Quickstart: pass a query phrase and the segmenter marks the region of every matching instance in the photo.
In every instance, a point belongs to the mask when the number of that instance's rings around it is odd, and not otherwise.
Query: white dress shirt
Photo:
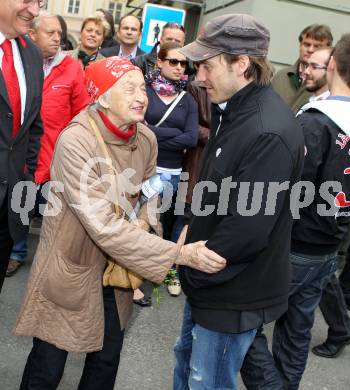
[[[123,53],[122,47],[120,44],[120,48],[118,56],[123,57],[124,57],[130,60],[135,58],[136,56],[138,47],[136,46],[131,53],[127,55]]]
[[[310,102],[318,101],[327,99],[330,95],[330,91],[328,90],[326,91],[321,94],[317,96],[316,95],[312,95],[309,99]]]
[[[20,88],[21,102],[21,124],[23,124],[26,99],[27,89],[24,69],[22,61],[17,43],[15,39],[11,39],[12,48],[13,52],[14,60],[14,64],[17,75]],[[2,69],[3,50],[1,47],[6,38],[0,30],[0,68]]]

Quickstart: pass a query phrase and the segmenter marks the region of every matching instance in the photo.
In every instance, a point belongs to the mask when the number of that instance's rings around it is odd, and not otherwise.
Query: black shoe
[[[330,358],[336,358],[343,350],[346,346],[350,344],[350,339],[349,339],[342,342],[338,342],[336,343],[328,341],[327,341],[320,345],[316,346],[312,348],[312,352],[316,355],[321,357]]]
[[[133,299],[133,303],[138,305],[142,307],[148,307],[152,305],[152,301],[150,297],[146,298],[145,295],[143,298],[139,299]]]

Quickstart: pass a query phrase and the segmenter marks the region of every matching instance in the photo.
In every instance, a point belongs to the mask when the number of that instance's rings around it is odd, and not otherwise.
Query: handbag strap
[[[158,123],[154,126],[160,126],[169,116],[179,102],[186,93],[186,91],[182,91],[172,103]]]
[[[117,189],[116,180],[114,180],[114,169],[112,163],[112,159],[111,159],[107,149],[106,145],[100,132],[93,118],[88,113],[88,119],[91,126],[94,132],[99,145],[101,149],[107,164],[109,173],[111,175],[112,179],[110,182],[115,201],[114,203],[115,211],[117,218],[119,218],[119,205]]]

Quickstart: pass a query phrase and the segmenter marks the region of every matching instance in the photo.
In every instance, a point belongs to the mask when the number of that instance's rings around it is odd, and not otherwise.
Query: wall
[[[271,61],[278,66],[294,63],[298,56],[298,37],[301,30],[308,25],[315,23],[322,24],[327,24],[331,27],[335,42],[339,39],[342,34],[346,32],[350,32],[350,0],[246,0],[234,2],[227,0],[219,3],[231,4],[212,12],[206,12],[203,16],[202,23],[218,15],[230,13],[247,13],[254,16],[269,28],[271,35],[271,42],[269,56]],[[211,9],[207,7],[207,11]]]

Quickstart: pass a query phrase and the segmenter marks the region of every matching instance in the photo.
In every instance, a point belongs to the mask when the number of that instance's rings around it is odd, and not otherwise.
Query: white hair
[[[109,89],[101,95],[102,99],[108,103],[110,102],[111,98],[111,88]],[[91,105],[91,109],[92,108],[96,110],[100,110],[104,108],[100,103],[97,99],[97,101]]]
[[[47,18],[57,18],[58,21],[57,15],[50,13],[46,11],[40,11],[38,16],[35,18],[34,19],[32,24],[32,28],[35,32],[40,26],[40,22],[41,24],[42,19]]]

